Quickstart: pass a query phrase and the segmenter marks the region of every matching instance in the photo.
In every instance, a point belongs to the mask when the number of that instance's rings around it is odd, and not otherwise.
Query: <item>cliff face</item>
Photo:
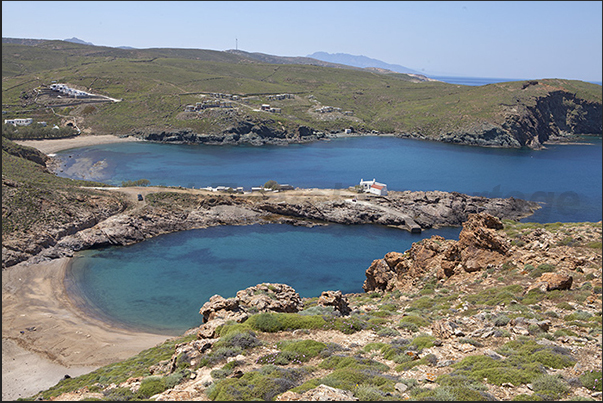
[[[289,129],[275,126],[272,120],[265,121],[246,121],[234,122],[227,128],[220,133],[208,134],[199,134],[190,129],[166,130],[158,130],[148,129],[135,131],[134,135],[149,141],[172,143],[220,145],[231,145],[248,144],[257,146],[266,145],[284,145],[292,143],[305,143],[314,141],[325,138],[325,134],[314,130],[306,126],[299,126],[294,129]]]
[[[603,131],[602,123],[603,119],[602,107],[600,103],[589,102],[576,96],[575,94],[563,91],[553,91],[543,97],[537,98],[534,106],[525,106],[519,105],[506,108],[505,118],[502,124],[486,122],[449,133],[440,134],[439,140],[444,142],[480,146],[512,148],[527,147],[536,149],[541,148],[543,143],[550,140],[566,139],[571,136],[584,135],[596,135],[600,136]]]

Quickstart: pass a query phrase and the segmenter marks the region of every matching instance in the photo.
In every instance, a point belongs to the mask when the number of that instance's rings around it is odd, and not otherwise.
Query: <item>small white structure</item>
[[[27,126],[33,123],[33,118],[26,118],[22,119],[16,118],[18,119],[5,119],[4,122],[6,124],[11,124],[14,126]]]
[[[387,194],[387,185],[383,183],[376,182],[375,178],[371,181],[364,181],[362,178],[359,185],[362,186],[364,192],[369,193],[375,194],[381,196],[386,196]]]

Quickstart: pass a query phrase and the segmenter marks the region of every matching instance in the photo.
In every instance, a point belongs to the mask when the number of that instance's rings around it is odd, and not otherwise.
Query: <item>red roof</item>
[[[373,184],[370,186],[373,188],[379,189],[377,190],[381,190],[385,187],[384,186]]]

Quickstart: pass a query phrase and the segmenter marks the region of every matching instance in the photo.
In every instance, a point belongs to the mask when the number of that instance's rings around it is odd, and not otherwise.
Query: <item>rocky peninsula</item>
[[[538,203],[512,198],[489,198],[437,191],[423,192],[406,191],[402,192],[390,191],[387,197],[378,197],[340,189],[300,189],[276,193],[250,194],[219,194],[205,190],[176,188],[95,188],[99,193],[127,195],[128,200],[119,204],[114,204],[114,197],[98,198],[96,209],[105,212],[105,217],[93,217],[90,211],[74,212],[71,221],[63,224],[55,223],[26,234],[16,233],[3,240],[3,268],[26,260],[34,263],[49,259],[72,256],[75,251],[112,245],[129,245],[161,234],[220,225],[244,225],[274,223],[309,226],[333,223],[350,225],[369,224],[386,225],[417,233],[425,229],[447,226],[460,226],[471,213],[487,212],[503,219],[518,219],[529,216],[540,207]],[[135,198],[138,193],[144,194],[144,201],[138,202]]]

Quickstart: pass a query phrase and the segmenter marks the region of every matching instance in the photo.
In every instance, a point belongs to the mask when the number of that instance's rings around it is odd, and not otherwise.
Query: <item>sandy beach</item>
[[[107,144],[119,142],[144,141],[135,137],[119,137],[112,135],[81,135],[76,137],[61,139],[35,140],[15,140],[14,142],[20,145],[29,146],[37,149],[46,154],[51,154],[60,151],[72,148],[83,147],[100,144]]]
[[[87,316],[74,305],[66,293],[63,281],[69,258],[64,258],[38,264],[29,265],[22,263],[2,271],[2,400],[9,400],[29,396],[54,385],[66,375],[75,376],[83,374],[105,365],[128,358],[143,350],[161,343],[172,336],[129,331]]]
[[[172,336],[144,333],[122,329],[88,316],[75,305],[66,294],[63,278],[70,259],[64,258],[31,265],[24,263],[8,268],[2,272],[2,401],[29,397],[56,384],[67,375],[72,377],[87,373],[107,364],[128,358],[147,348],[160,344]],[[122,138],[110,135],[95,136],[85,135],[68,139],[15,141],[19,144],[33,147],[47,154],[71,148],[127,141],[141,141],[132,137]]]

